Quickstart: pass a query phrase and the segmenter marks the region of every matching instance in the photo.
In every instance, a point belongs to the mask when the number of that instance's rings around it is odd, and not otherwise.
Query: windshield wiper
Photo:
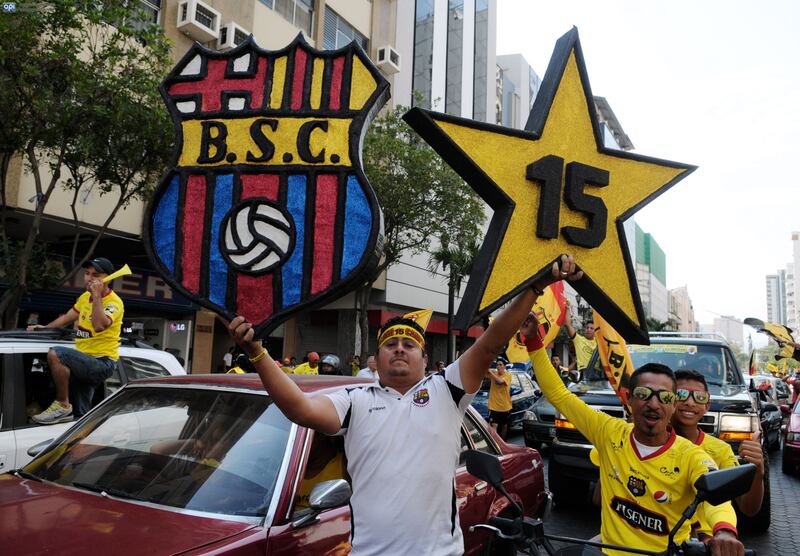
[[[33,480],[38,482],[42,482],[43,480],[42,478],[36,475],[21,469],[18,469],[11,472],[22,478]]]
[[[104,496],[110,495],[115,497],[127,499],[139,500],[140,499],[130,493],[120,490],[88,483],[74,482],[70,484],[75,487],[99,493]]]

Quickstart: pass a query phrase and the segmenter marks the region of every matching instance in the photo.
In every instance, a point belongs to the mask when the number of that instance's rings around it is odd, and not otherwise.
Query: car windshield
[[[125,390],[99,408],[82,426],[26,466],[24,470],[47,481],[124,498],[193,511],[261,519],[266,515],[286,450],[291,424],[267,396],[248,393],[216,390],[165,387],[133,387]]]
[[[648,346],[640,345],[627,345],[635,369],[647,363],[659,363],[665,365],[674,371],[682,369],[691,369],[699,372],[705,376],[711,394],[721,394],[723,389],[730,386],[739,386],[743,384],[741,375],[725,355],[724,347],[717,345],[663,344],[654,343]],[[586,369],[584,380],[589,381],[606,380],[598,359],[594,369]]]

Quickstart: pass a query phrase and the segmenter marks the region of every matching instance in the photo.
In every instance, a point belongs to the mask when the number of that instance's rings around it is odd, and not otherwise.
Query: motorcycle
[[[489,531],[498,538],[512,542],[518,551],[535,556],[541,554],[540,549],[550,556],[603,556],[602,552],[596,549],[604,548],[649,556],[710,556],[710,549],[700,541],[691,540],[678,544],[674,541],[675,535],[685,521],[692,517],[700,503],[705,502],[715,505],[734,499],[747,491],[756,471],[755,465],[749,464],[706,473],[694,483],[698,494],[669,533],[666,550],[661,552],[608,544],[581,539],[545,534],[543,520],[526,517],[522,507],[510,497],[502,484],[503,474],[499,457],[475,450],[466,452],[466,466],[469,473],[491,485],[508,499],[517,516],[512,519],[500,517],[491,517],[488,524],[478,524],[470,527],[470,531],[482,529]],[[551,541],[570,543],[570,547],[555,548]],[[745,549],[745,556],[756,556],[755,550]]]

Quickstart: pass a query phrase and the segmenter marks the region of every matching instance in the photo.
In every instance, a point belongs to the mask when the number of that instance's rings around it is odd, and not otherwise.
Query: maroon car
[[[271,401],[256,375],[196,375],[133,382],[100,405],[21,470],[0,476],[0,547],[7,554],[194,554],[346,554],[349,550],[349,488],[341,439],[319,434],[291,423]],[[546,504],[541,457],[532,449],[507,445],[492,432],[472,408],[466,413],[461,431],[462,451],[477,449],[501,456],[507,490],[534,516],[540,515]],[[486,533],[468,531],[471,524],[485,523],[491,515],[510,515],[507,501],[490,486],[466,473],[462,456],[457,471],[457,495],[467,554],[477,553],[487,539]],[[362,382],[350,377],[292,377],[304,391],[318,393]]]
[[[780,408],[783,413],[788,415],[788,421],[785,427],[782,460],[782,469],[784,473],[793,473],[797,471],[800,466],[800,402],[796,402],[792,410],[788,405],[781,405]]]

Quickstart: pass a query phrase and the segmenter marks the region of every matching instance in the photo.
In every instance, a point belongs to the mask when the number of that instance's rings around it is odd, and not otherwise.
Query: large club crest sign
[[[375,195],[361,170],[361,147],[366,126],[389,97],[389,85],[355,42],[337,51],[315,51],[299,35],[286,49],[272,52],[261,50],[251,38],[235,49],[221,54],[195,44],[162,83],[161,90],[175,123],[177,137],[174,166],[161,181],[148,208],[144,229],[145,245],[152,262],[171,285],[200,304],[229,318],[240,314],[255,325],[257,334],[263,336],[294,313],[340,296],[362,279],[378,261],[382,239],[381,215]]]

